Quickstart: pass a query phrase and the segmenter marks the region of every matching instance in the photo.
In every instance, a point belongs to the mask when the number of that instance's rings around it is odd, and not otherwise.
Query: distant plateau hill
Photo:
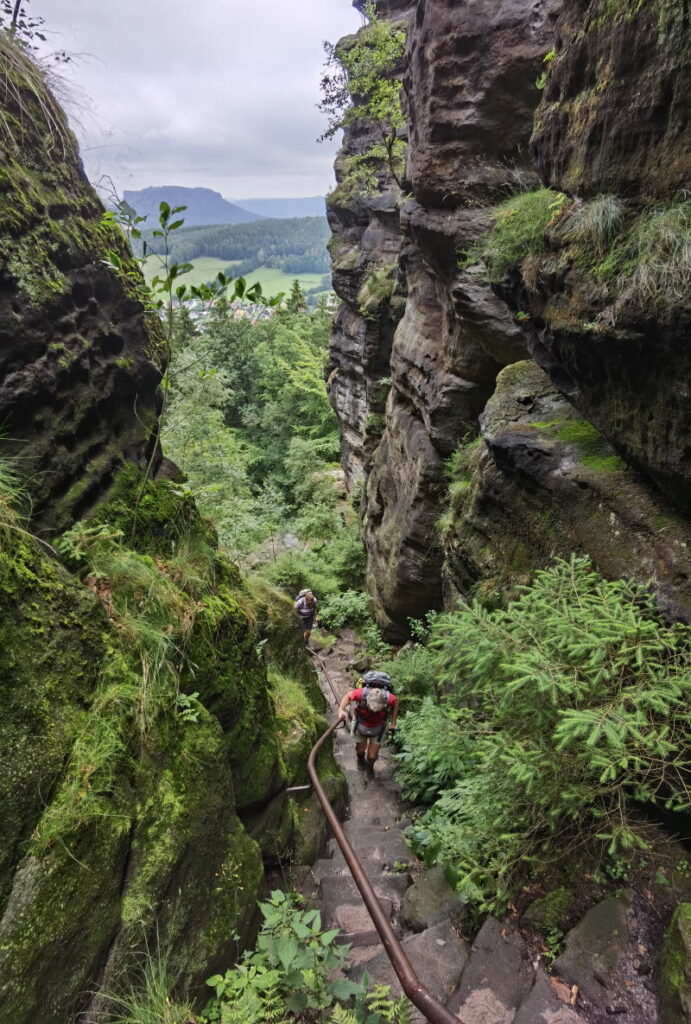
[[[206,188],[191,188],[179,186],[154,186],[139,190],[125,190],[123,198],[140,216],[148,216],[151,227],[158,216],[159,206],[162,201],[168,202],[171,206],[187,206],[183,215],[186,227],[248,223],[262,219],[262,213],[251,212],[223,198],[221,194]]]

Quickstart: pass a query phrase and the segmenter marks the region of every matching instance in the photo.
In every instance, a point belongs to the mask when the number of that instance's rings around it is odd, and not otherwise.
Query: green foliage
[[[337,1024],[410,1024],[407,1000],[391,1000],[389,987],[378,985],[368,993],[366,974],[361,985],[336,975],[346,958],[349,947],[337,944],[338,929],[323,931],[319,910],[302,910],[300,896],[275,890],[265,902],[259,904],[263,920],[254,952],[245,952],[237,965],[223,975],[215,975],[206,982],[214,991],[214,996],[204,1011],[203,1021],[224,1024],[287,1024],[291,1021],[327,1022]],[[345,1009],[341,1001],[353,1000],[353,1009]]]
[[[379,666],[383,671],[389,672],[395,685],[395,690],[405,709],[426,696],[438,696],[436,677],[437,668],[434,652],[423,644],[415,644],[402,649],[394,659]]]
[[[599,259],[603,258],[622,228],[624,217],[624,205],[617,197],[609,195],[599,195],[593,199],[574,208],[564,223],[559,234],[569,242],[585,247],[592,258],[593,252]]]
[[[363,153],[351,158],[345,182],[341,182],[341,188],[351,186],[367,191],[375,188],[381,168],[385,168],[400,188],[403,169],[405,119],[400,104],[400,84],[396,76],[405,50],[406,31],[389,20],[378,18],[374,2],[364,4],[364,12],[370,23],[356,37],[336,46],[326,43],[327,65],[321,80],[322,101],[319,108],[328,116],[328,126],[321,139],[333,137],[337,131],[361,119],[374,122],[379,139]],[[351,96],[356,104],[351,105]]]
[[[518,266],[526,256],[542,252],[546,247],[545,233],[550,223],[558,217],[567,201],[566,196],[547,188],[539,188],[533,191],[523,192],[506,200],[493,209],[493,230],[485,244],[473,255],[483,260],[490,280],[500,280],[510,268]],[[472,257],[466,253],[465,265]]]
[[[590,845],[626,859],[645,840],[629,804],[633,800],[686,812],[691,804],[687,738],[690,721],[691,629],[662,624],[646,589],[625,581],[607,582],[590,569],[586,559],[573,558],[535,575],[535,579],[506,610],[487,611],[478,602],[434,620],[431,643],[438,683],[461,712],[464,732],[458,773],[413,831],[413,843],[429,862],[453,863],[459,889],[465,897],[485,908],[503,908],[535,862],[543,864],[567,853],[572,845]],[[430,703],[407,714],[402,734],[415,752],[409,785],[417,797],[435,766],[435,745],[443,751],[449,723],[429,727],[426,744],[415,747],[417,725],[422,733],[434,719]],[[438,714],[447,715],[450,707],[443,705]]]
[[[339,629],[347,625],[355,626],[360,625],[368,621],[370,617],[370,601],[368,595],[361,591],[347,590],[344,592],[328,596],[321,606],[320,611],[320,617],[323,624],[329,629],[334,630]]]
[[[376,313],[382,307],[390,302],[395,284],[395,274],[397,265],[395,261],[380,268],[372,269],[363,283],[358,293],[357,300],[362,312],[368,315]]]
[[[214,989],[215,997],[204,1012],[205,1019],[226,1024],[264,1024],[268,1021],[284,1021],[289,1014],[326,1010],[339,999],[348,999],[362,988],[346,979],[332,980],[331,973],[343,964],[349,947],[335,944],[338,929],[326,931],[322,929],[319,910],[301,910],[296,896],[275,890],[267,901],[259,904],[263,921],[254,952],[246,952],[236,966],[222,975],[214,975],[206,983]]]
[[[447,704],[439,705],[430,697],[425,697],[415,712],[404,715],[400,721],[397,740],[398,779],[406,798],[416,803],[430,804],[450,785],[473,769],[476,763],[474,746],[469,726],[472,722],[472,713],[466,709],[457,709]]]
[[[654,308],[662,308],[691,304],[691,200],[652,209],[637,221],[629,237],[626,252],[633,265],[631,283],[634,293]]]
[[[336,496],[328,467],[338,453],[337,424],[325,392],[323,376],[329,332],[329,318],[321,315],[285,314],[255,325],[229,318],[227,307],[220,305],[199,333],[184,323],[177,339],[163,433],[165,449],[184,471],[202,511],[212,519],[222,544],[238,557],[281,530],[311,540],[335,536],[342,525],[335,513]]]

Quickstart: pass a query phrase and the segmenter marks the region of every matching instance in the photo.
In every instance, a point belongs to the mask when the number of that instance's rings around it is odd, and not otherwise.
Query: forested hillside
[[[233,267],[233,274],[248,273],[260,266],[269,266],[293,274],[305,272],[325,273],[330,269],[326,245],[329,235],[328,225],[325,217],[263,219],[245,224],[196,227],[184,227],[177,232],[171,244],[171,257],[181,263],[203,256],[240,262]],[[147,244],[156,252],[156,239],[145,233]]]

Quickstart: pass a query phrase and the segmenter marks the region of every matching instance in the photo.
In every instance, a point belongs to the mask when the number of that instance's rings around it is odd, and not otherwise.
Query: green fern
[[[339,1004],[339,1005],[334,1006],[329,1020],[329,1024],[360,1024],[354,1011],[346,1009]]]

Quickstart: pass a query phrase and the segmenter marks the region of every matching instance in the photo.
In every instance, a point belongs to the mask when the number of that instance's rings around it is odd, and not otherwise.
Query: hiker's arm
[[[397,721],[398,709],[399,705],[398,698],[394,696],[394,699],[391,705],[391,719],[389,727],[391,729],[397,729]]]
[[[351,700],[353,699],[352,696],[353,691],[349,691],[344,697],[341,702],[339,706],[339,718],[343,720],[347,720],[347,707]]]

